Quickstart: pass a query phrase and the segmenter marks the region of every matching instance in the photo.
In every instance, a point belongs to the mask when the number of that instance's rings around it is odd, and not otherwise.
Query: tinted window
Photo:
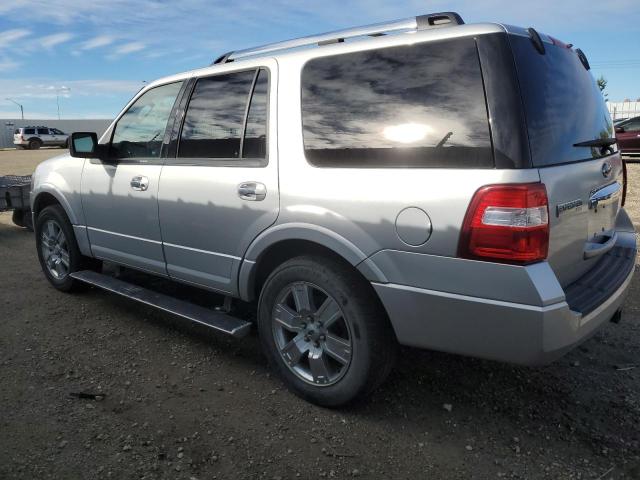
[[[244,139],[242,156],[246,158],[266,158],[267,119],[268,85],[268,74],[265,70],[261,70],[255,84],[248,113]]]
[[[115,128],[112,140],[112,154],[117,158],[134,158],[147,157],[158,158],[160,155],[162,143],[168,119],[182,83],[178,82],[154,88],[142,95],[125,113],[119,120]]]
[[[256,72],[255,70],[198,79],[187,110],[178,151],[178,157],[205,158],[221,158],[232,159],[240,157],[241,142],[247,105]]]
[[[14,134],[20,134],[20,130],[18,129],[17,128],[14,132]]]
[[[24,134],[35,134],[35,129],[31,128],[25,128],[24,130]]]
[[[38,128],[37,130],[37,134],[40,135],[47,135],[49,134],[49,130],[45,128]]]
[[[54,134],[59,135],[64,135],[64,132],[61,131],[57,129],[53,128],[49,130]]]
[[[310,162],[319,166],[346,167],[493,167],[493,161],[484,94],[476,46],[473,39],[457,39],[442,42],[396,47],[315,59],[306,64],[302,76],[302,110],[305,153]]]
[[[629,132],[638,131],[640,130],[640,120],[635,120],[624,124],[623,127],[625,132]]]
[[[524,104],[532,158],[535,167],[558,164],[594,158],[601,155],[599,148],[573,147],[575,143],[614,136],[613,125],[603,97],[592,75],[586,70],[573,50],[545,43],[545,54],[541,55],[535,49],[529,38],[511,35],[510,39],[516,62],[521,92]]]

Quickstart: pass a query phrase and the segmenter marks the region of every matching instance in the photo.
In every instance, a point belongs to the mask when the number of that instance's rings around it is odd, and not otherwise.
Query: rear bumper
[[[526,365],[546,364],[558,358],[589,337],[599,326],[611,319],[622,306],[633,275],[633,270],[621,286],[603,304],[586,316],[571,310],[565,301],[544,307],[489,300],[390,284],[373,284],[390,315],[399,343],[406,345]]]
[[[417,286],[402,285],[398,282],[372,283],[388,313],[399,342],[405,345],[527,365],[546,364],[558,358],[588,338],[602,325],[610,320],[623,306],[634,272],[636,246],[634,232],[619,232],[617,248],[626,250],[626,268],[596,306],[590,304],[588,311],[583,314],[565,293],[547,262],[525,267],[518,267],[400,252],[375,254],[371,261],[378,260],[377,264],[390,280],[395,280],[401,271],[412,278],[411,265],[425,277]],[[617,259],[609,270],[622,268]],[[433,286],[444,285],[449,287],[447,292]],[[430,271],[434,273],[433,278],[424,276]]]

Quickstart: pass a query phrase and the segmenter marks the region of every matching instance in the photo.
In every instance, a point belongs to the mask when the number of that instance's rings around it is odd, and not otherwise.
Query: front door
[[[162,161],[163,143],[168,120],[183,82],[177,82],[150,89],[137,99],[118,120],[113,131],[109,158],[104,161],[93,159],[85,163],[81,186],[83,206],[91,248],[94,256],[121,264],[165,275],[166,271],[159,225],[157,198]]]
[[[235,280],[240,261],[250,242],[261,232],[274,223],[278,215],[279,197],[278,185],[275,108],[269,108],[269,103],[275,102],[276,62],[266,62],[258,67],[201,78],[197,80],[187,107],[182,128],[175,128],[178,143],[175,158],[167,159],[160,178],[159,201],[160,222],[168,273],[173,278],[233,294],[238,290]]]

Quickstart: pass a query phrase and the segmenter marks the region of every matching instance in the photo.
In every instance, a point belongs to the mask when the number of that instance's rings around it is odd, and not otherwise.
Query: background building
[[[99,138],[113,121],[108,119],[100,119],[54,120],[50,119],[46,120],[30,119],[20,120],[22,119],[0,119],[0,148],[9,148],[13,147],[13,136],[15,128],[30,126],[44,126],[52,128],[56,128],[70,135],[73,131],[83,131],[96,132]]]
[[[613,119],[632,118],[630,117],[640,116],[640,101],[624,101],[622,102],[607,102],[608,108],[611,115]]]

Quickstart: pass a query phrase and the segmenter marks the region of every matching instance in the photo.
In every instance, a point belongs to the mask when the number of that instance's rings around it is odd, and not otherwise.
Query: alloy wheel
[[[302,380],[316,386],[328,386],[336,383],[345,375],[351,363],[353,348],[351,328],[338,303],[332,296],[318,286],[308,282],[295,282],[284,288],[278,295],[272,314],[272,331],[277,348],[282,358],[290,370]]]
[[[60,225],[54,220],[49,219],[44,224],[41,233],[41,250],[45,265],[51,276],[57,280],[62,280],[69,274],[70,268],[70,257],[67,239]]]

